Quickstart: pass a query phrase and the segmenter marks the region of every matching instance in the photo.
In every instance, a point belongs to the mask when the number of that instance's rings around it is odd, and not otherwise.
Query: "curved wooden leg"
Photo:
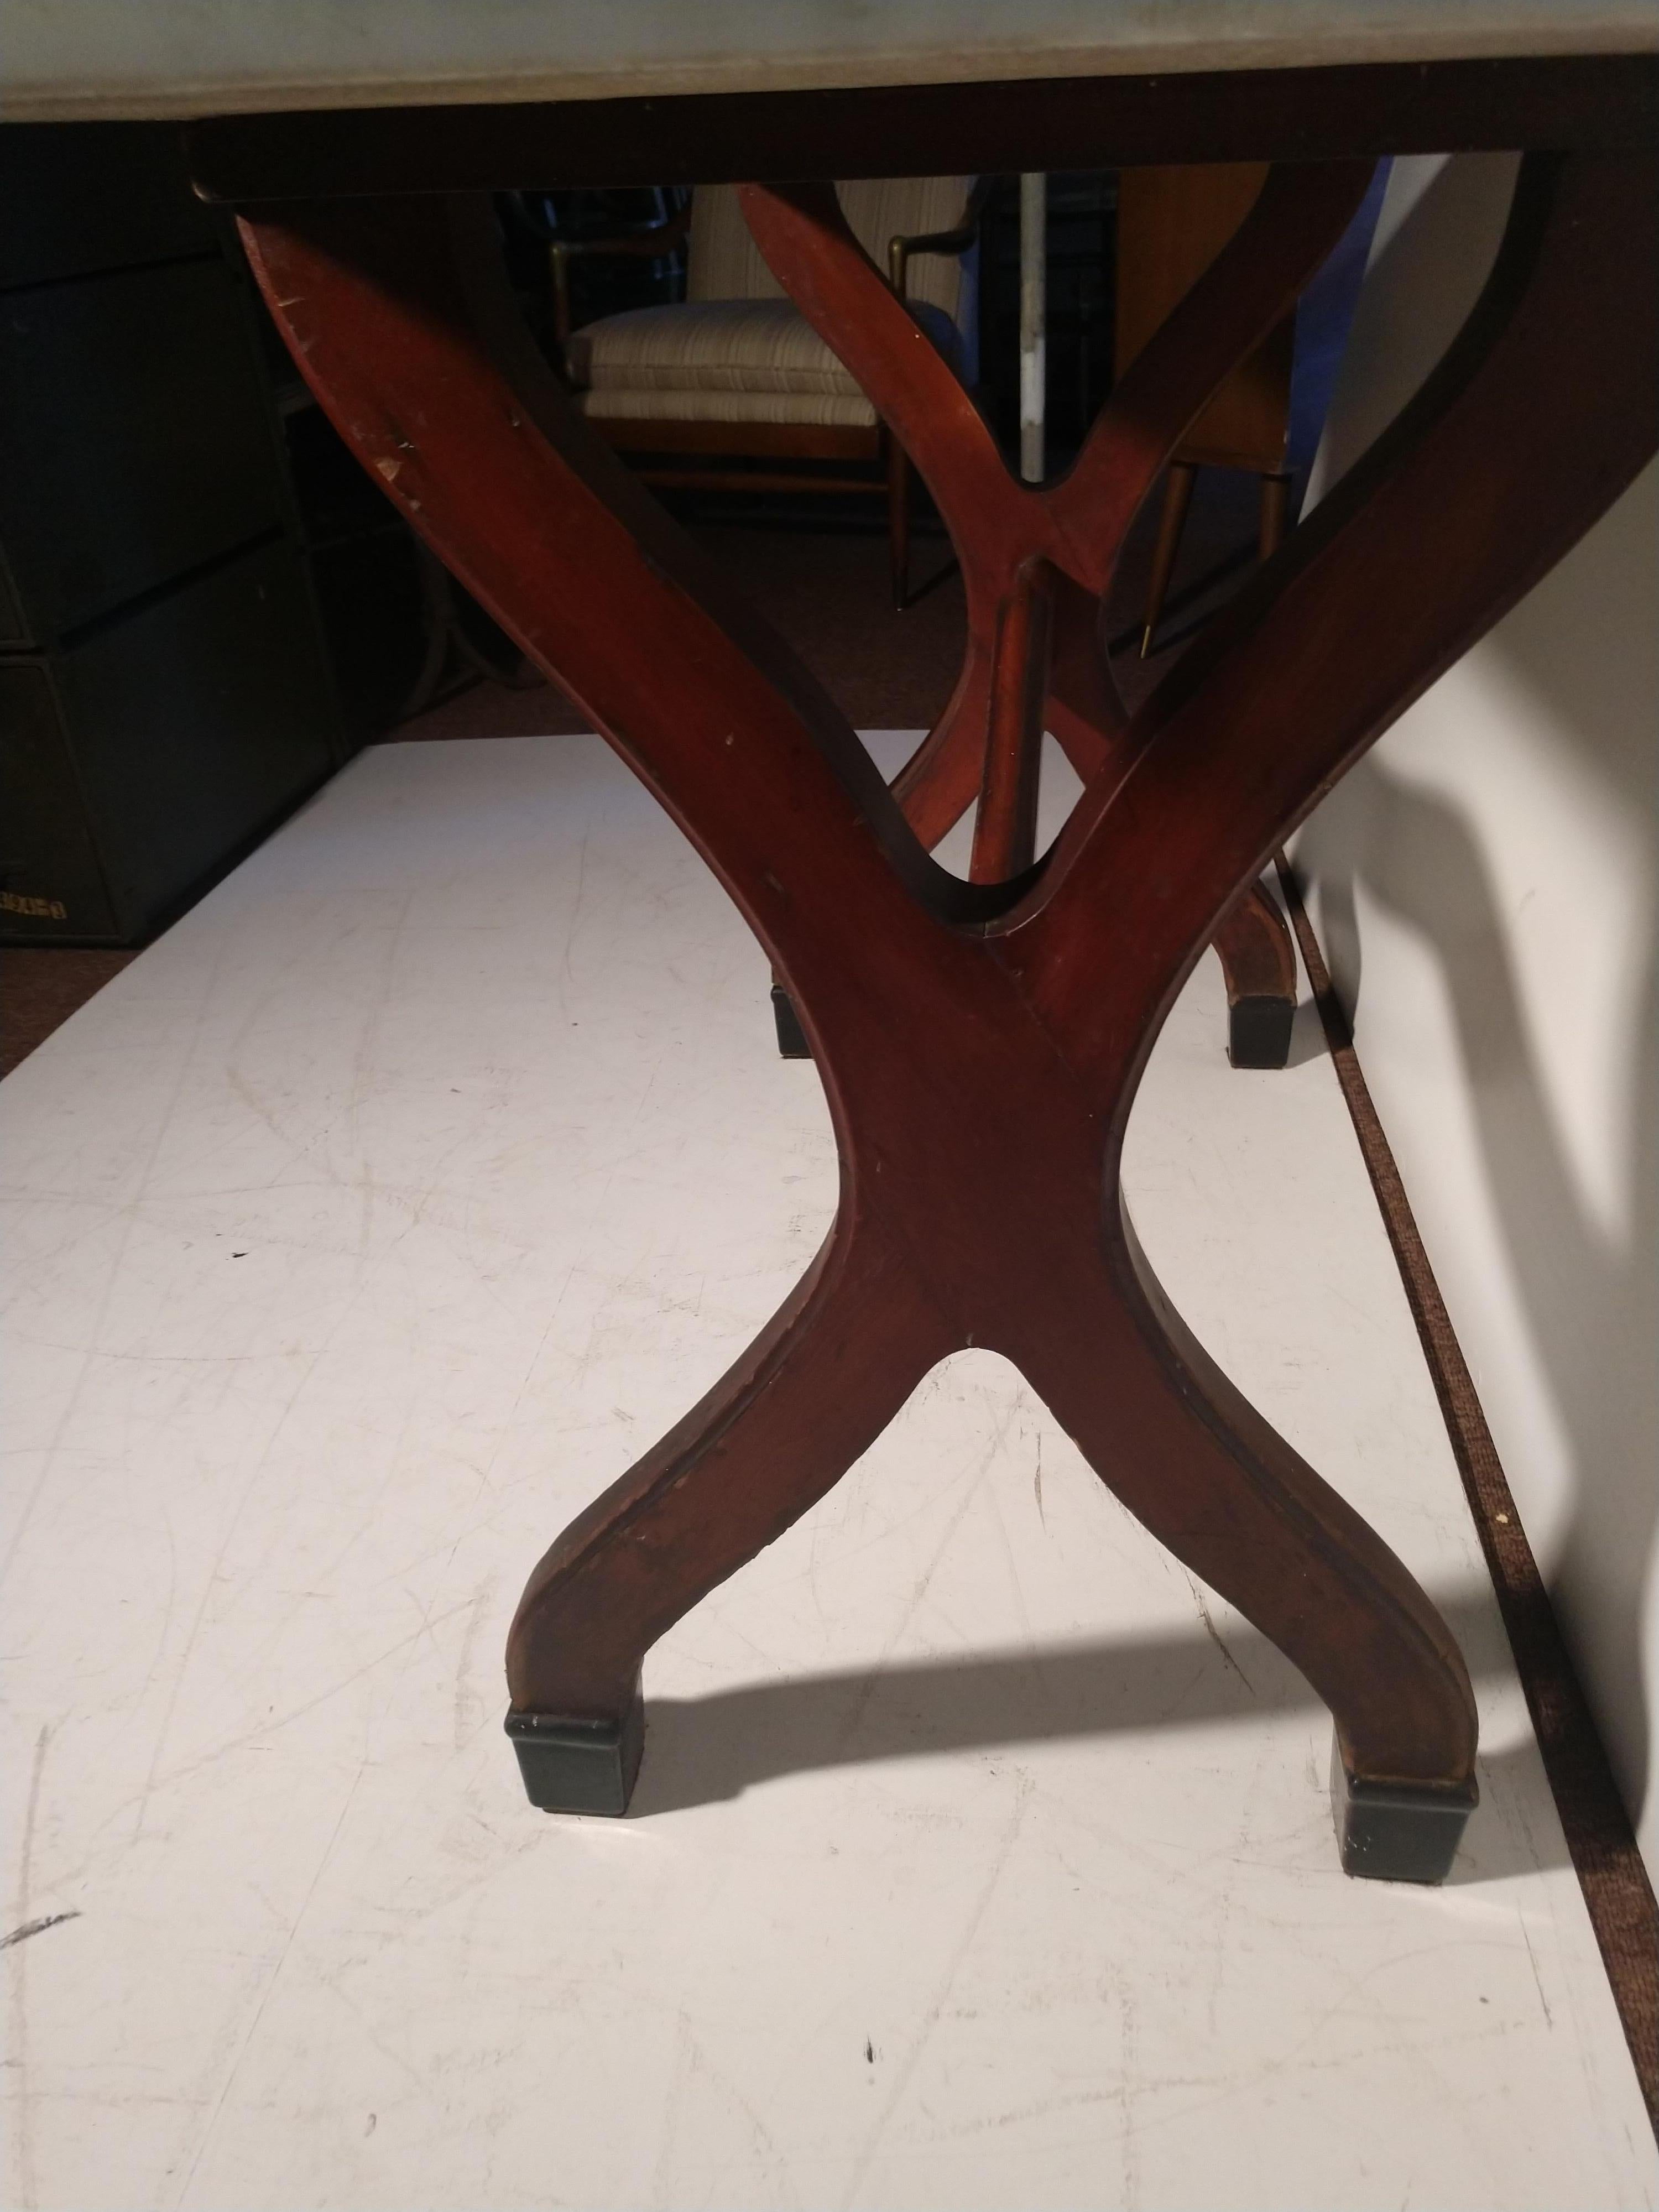
[[[547,1810],[623,1813],[641,1752],[638,1680],[644,1652],[690,1608],[777,1537],[833,1486],[888,1425],[926,1371],[956,1342],[879,1227],[833,1234],[792,1297],[720,1382],[672,1431],[564,1530],[530,1577],[508,1637],[507,1675],[512,1709],[507,1723],[532,1801]]]
[[[478,273],[489,211],[350,202],[264,216],[244,229],[270,307],[335,425],[451,568],[540,665],[557,673],[705,854],[791,990],[820,1066],[844,1169],[838,1229],[794,1298],[708,1399],[557,1541],[530,1582],[511,1642],[514,1725],[534,1790],[554,1802],[619,1811],[638,1752],[637,1673],[647,1644],[830,1486],[940,1355],[972,1342],[1015,1359],[1129,1506],[1303,1666],[1337,1717],[1345,1861],[1355,1872],[1432,1875],[1469,1796],[1474,1734],[1466,1679],[1442,1624],[1406,1571],[1207,1363],[1141,1264],[1116,1196],[1123,1127],[1157,1030],[1194,961],[1294,822],[1407,704],[1577,540],[1652,455],[1659,332],[1630,266],[1656,253],[1654,162],[1547,157],[1525,165],[1510,237],[1470,326],[1423,394],[1158,690],[1104,759],[1046,866],[1001,888],[958,884],[929,862],[844,719],[599,447],[533,355],[501,280]]]
[[[1102,1479],[1159,1540],[1291,1657],[1331,1711],[1334,1724],[1337,1823],[1346,1870],[1388,1880],[1443,1880],[1478,1794],[1474,1774],[1476,1716],[1466,1667],[1440,1616],[1399,1560],[1235,1389],[1180,1320],[1139,1253],[1126,1214],[1110,1230],[1097,1295],[1086,1302],[1075,1284],[1046,1316],[1039,1339],[1022,1342],[1018,1364]]]
[[[1258,879],[1225,916],[1213,940],[1224,974],[1229,1010],[1229,1056],[1235,1068],[1282,1069],[1287,1063],[1298,990],[1298,978],[1292,939],[1285,915],[1265,887]]]
[[[994,663],[988,737],[972,852],[973,880],[994,884],[1008,880],[1030,866],[1034,858],[1044,704],[1048,695],[1053,609],[1052,567],[1039,557],[1024,564],[1000,616]]]
[[[1139,650],[1141,659],[1149,657],[1170,582],[1195,483],[1196,468],[1192,463],[1176,460],[1170,465],[1152,561]]]
[[[958,683],[941,718],[894,780],[892,791],[920,841],[932,850],[967,812],[991,795],[999,716],[1006,750],[1011,705],[1039,744],[1044,729],[1053,731],[1081,781],[1088,783],[1114,761],[1122,765],[1126,720],[1099,638],[1100,601],[1045,560],[1043,591],[1048,619],[1034,630],[1018,611],[1028,588],[1017,568],[998,586],[975,564],[968,572],[968,634]],[[983,868],[975,861],[976,880],[1014,874],[1030,859],[1028,840],[1016,837],[993,863],[988,846]],[[1030,670],[1047,661],[1048,696],[1036,704],[1024,697]]]
[[[935,726],[894,780],[893,793],[919,841],[931,851],[977,801],[983,781],[995,648],[996,623],[994,606],[982,610],[970,581],[969,595],[969,631],[963,667],[951,699]]]
[[[744,186],[742,198],[750,226],[775,276],[872,398],[889,428],[890,451],[914,460],[949,529],[968,591],[968,639],[963,672],[945,714],[895,782],[895,791],[923,843],[934,847],[976,800],[983,776],[1000,611],[1014,594],[1018,568],[1035,553],[1053,563],[1056,605],[1055,733],[1085,775],[1121,727],[1124,714],[1095,639],[1099,611],[1127,532],[1182,435],[1225,376],[1277,325],[1342,235],[1369,186],[1373,164],[1359,161],[1277,165],[1245,222],[1132,366],[1066,476],[1040,489],[1018,482],[1006,469],[986,424],[942,355],[925,343],[907,309],[850,234],[831,187],[816,185]],[[1074,601],[1091,610],[1079,621]]]
[[[1098,637],[1103,593],[1123,535],[1214,368],[1237,356],[1270,305],[1290,300],[1347,216],[1370,172],[1360,163],[1278,179],[1250,236],[1242,234],[1142,378],[1092,434],[1085,459],[1058,492],[1037,492],[1007,477],[945,365],[930,359],[920,392],[927,412],[915,414],[916,395],[890,386],[891,356],[909,320],[847,234],[831,200],[819,191],[749,190],[744,197],[752,228],[781,281],[799,292],[836,349],[908,419],[955,540],[967,586],[969,633],[962,674],[945,714],[894,782],[895,792],[920,840],[932,848],[977,800],[972,876],[990,883],[1014,876],[1032,859],[1036,764],[1045,716],[1024,696],[1048,645],[1024,620],[1031,544],[1046,545],[1054,659],[1047,720],[1085,782],[1121,746],[1125,719]],[[1216,939],[1229,993],[1229,1058],[1240,1068],[1283,1067],[1288,1059],[1297,979],[1289,933],[1271,898],[1253,889]],[[1148,650],[1170,581],[1196,473],[1189,463],[1170,464],[1151,581],[1143,653]],[[896,604],[904,605],[908,540],[900,523],[908,458],[891,428],[887,445]],[[1283,537],[1287,480],[1263,477],[1261,537],[1265,559]],[[781,1054],[804,1054],[805,1036],[787,996],[774,989]]]

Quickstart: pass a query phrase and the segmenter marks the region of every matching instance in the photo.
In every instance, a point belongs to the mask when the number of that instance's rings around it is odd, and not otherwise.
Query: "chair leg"
[[[907,452],[890,430],[885,438],[886,449],[889,538],[892,593],[896,611],[903,611],[908,604],[909,549],[909,465]]]
[[[1192,497],[1197,468],[1192,464],[1176,460],[1170,465],[1158,535],[1153,553],[1139,656],[1144,659],[1150,654],[1156,629],[1160,620]]]
[[[788,1060],[809,1060],[813,1056],[787,988],[775,977],[770,992],[779,1056]]]
[[[1283,542],[1287,529],[1290,478],[1287,473],[1263,473],[1260,479],[1259,537],[1260,558],[1265,562],[1272,558]]]

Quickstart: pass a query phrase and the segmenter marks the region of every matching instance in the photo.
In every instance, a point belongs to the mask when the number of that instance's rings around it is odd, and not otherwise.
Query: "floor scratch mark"
[[[36,2201],[33,2118],[29,2080],[26,1954],[20,1959],[12,1989],[12,2065],[15,2074],[17,2117],[14,2133],[19,2212],[30,2212]],[[29,1930],[28,1911],[33,1876],[33,1856],[45,1760],[52,1733],[50,1723],[43,1723],[38,1732],[21,1844],[16,1908],[21,1922],[19,1938]]]
[[[82,1916],[79,1909],[71,1909],[28,1921],[0,1937],[0,1950],[14,1946],[52,1928]]]
[[[1257,1695],[1253,1685],[1233,1656],[1215,1626],[1202,1592],[1189,1573],[1187,1577],[1200,1619],[1206,1634],[1221,1656],[1224,1664],[1237,1677],[1252,1696]]]
[[[1526,1923],[1524,1913],[1520,1917],[1521,1929],[1547,2027],[1553,2028],[1553,2014],[1544,1986],[1537,1959]]]

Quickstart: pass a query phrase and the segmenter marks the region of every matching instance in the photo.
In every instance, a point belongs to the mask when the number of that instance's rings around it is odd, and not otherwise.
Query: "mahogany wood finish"
[[[1127,168],[1119,180],[1115,344],[1116,373],[1121,374],[1244,220],[1267,174],[1263,164],[1207,164]],[[1294,319],[1287,315],[1247,358],[1237,363],[1183,435],[1173,455],[1149,581],[1140,653],[1149,654],[1163,611],[1198,466],[1250,470],[1261,477],[1262,558],[1269,557],[1283,537],[1287,485],[1284,476],[1294,348]]]
[[[1119,178],[1114,343],[1115,372],[1120,377],[1243,221],[1266,179],[1265,164],[1211,163],[1130,167]],[[1270,471],[1282,468],[1288,429],[1293,329],[1285,317],[1246,359],[1237,363],[1182,436],[1178,457],[1191,463]]]
[[[1149,573],[1146,607],[1140,647],[1142,659],[1150,654],[1158,620],[1172,576],[1195,484],[1196,464],[1176,458],[1170,463]]]
[[[1250,179],[1244,219],[1139,350],[1067,476],[1044,487],[1024,484],[1009,473],[983,417],[852,236],[830,186],[744,187],[745,212],[772,270],[860,381],[928,485],[949,530],[963,576],[968,636],[963,674],[942,718],[895,786],[923,842],[934,846],[975,799],[981,803],[971,867],[975,881],[994,881],[1031,860],[1007,806],[1015,791],[1035,830],[1036,751],[1042,711],[1085,782],[1106,763],[1125,720],[1105,656],[1103,599],[1129,528],[1165,462],[1236,374],[1283,325],[1287,310],[1346,228],[1370,179],[1370,162],[1281,166]],[[1224,920],[1216,941],[1228,985],[1231,1054],[1240,1066],[1282,1066],[1288,1054],[1297,979],[1288,930],[1273,899],[1256,884]],[[1029,635],[1024,600],[1039,562],[1048,578],[1041,635],[1044,666],[1024,771],[1008,781],[1011,701],[1029,682],[1010,648]]]
[[[999,607],[988,691],[988,724],[971,860],[973,880],[996,883],[1013,878],[1035,860],[1040,757],[1050,662],[1055,568],[1042,555],[1032,555],[1016,570],[1007,595]]]
[[[1021,564],[1036,554],[1048,559],[1075,587],[1057,595],[1049,724],[1086,781],[1106,760],[1125,720],[1097,638],[1098,610],[1125,534],[1180,435],[1234,365],[1275,325],[1346,227],[1367,186],[1370,163],[1282,167],[1271,176],[1249,217],[1119,384],[1066,476],[1039,487],[1013,478],[971,398],[864,255],[827,185],[747,185],[743,195],[751,228],[773,271],[813,325],[836,349],[928,484],[962,563],[969,635],[963,673],[941,719],[895,787],[923,843],[935,846],[974,801],[979,787],[999,610]]]
[[[842,1153],[842,1200],[830,1238],[794,1296],[700,1407],[567,1529],[531,1577],[508,1644],[513,1725],[532,1793],[550,1806],[621,1810],[638,1754],[640,1662],[657,1636],[830,1487],[939,1357],[972,1343],[1012,1358],[1129,1509],[1293,1659],[1334,1713],[1345,1861],[1353,1871],[1430,1878],[1442,1872],[1474,1792],[1474,1713],[1463,1664],[1438,1614],[1379,1539],[1249,1407],[1184,1329],[1139,1255],[1118,1185],[1124,1126],[1155,1034],[1203,945],[1291,827],[1400,710],[1553,563],[1628,483],[1655,447],[1653,302],[1629,277],[1654,263],[1654,161],[1539,155],[1528,160],[1501,262],[1462,339],[1401,421],[1127,721],[1069,672],[1099,584],[1091,544],[1102,505],[1129,498],[1200,375],[1179,343],[1118,394],[1112,434],[1050,497],[1014,508],[1029,634],[1048,606],[1054,696],[1067,698],[1097,765],[1048,861],[1004,884],[963,884],[939,869],[834,706],[571,410],[515,322],[481,204],[341,202],[249,211],[244,232],[272,312],[339,430],[465,586],[585,708],[699,846],[784,976],[811,1037]],[[996,503],[1009,495],[959,396],[939,395],[913,341],[909,385],[877,398],[902,412],[915,458]],[[849,266],[815,187],[789,187],[757,209],[772,252],[816,223],[828,244],[801,256],[799,304],[831,318]],[[1287,284],[1357,182],[1331,173],[1295,191]],[[927,828],[969,797],[949,744],[936,747],[910,788]],[[998,705],[999,732],[1029,732],[1030,690]]]

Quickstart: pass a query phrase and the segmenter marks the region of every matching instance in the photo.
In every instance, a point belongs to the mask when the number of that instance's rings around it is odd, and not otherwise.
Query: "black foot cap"
[[[1235,1068],[1280,1069],[1287,1065],[1291,1046],[1295,1001],[1280,997],[1251,996],[1231,1002],[1229,1011],[1229,1057]]]
[[[775,984],[770,990],[780,1055],[786,1059],[811,1059],[811,1049],[787,991],[781,985]]]
[[[643,1708],[637,1692],[623,1722],[585,1721],[537,1713],[509,1711],[505,1729],[514,1744],[526,1792],[532,1804],[543,1811],[618,1817],[625,1813],[639,1767],[643,1741]]]
[[[1449,1874],[1467,1821],[1479,1802],[1478,1786],[1473,1779],[1463,1786],[1434,1789],[1424,1784],[1388,1784],[1357,1779],[1346,1771],[1339,1746],[1333,1744],[1331,1785],[1333,1806],[1345,1873],[1356,1877],[1425,1884],[1441,1884]]]

